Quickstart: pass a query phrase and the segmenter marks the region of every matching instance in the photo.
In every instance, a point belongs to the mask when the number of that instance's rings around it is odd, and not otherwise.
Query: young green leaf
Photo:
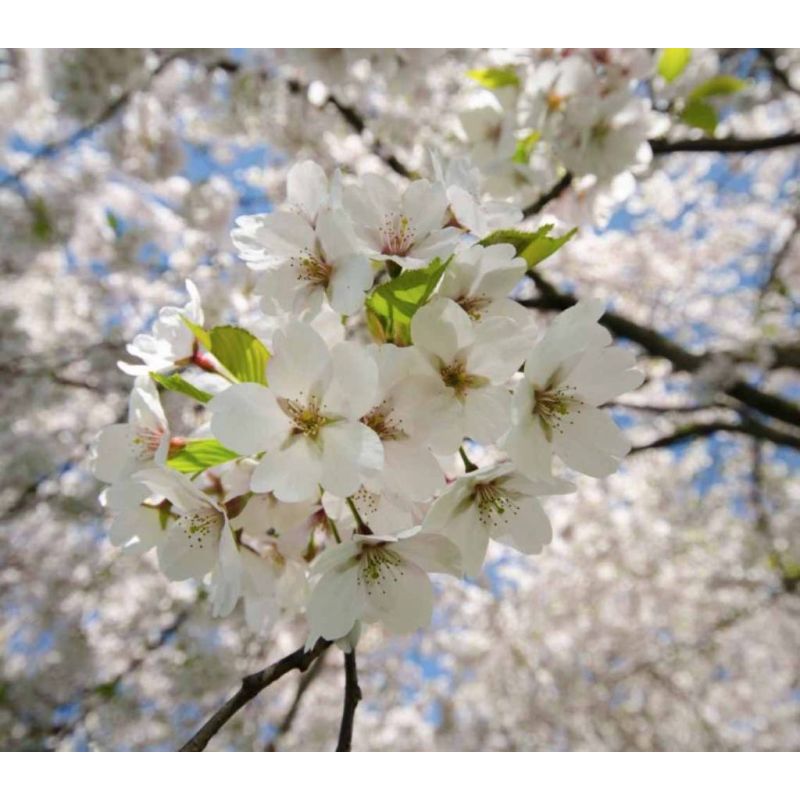
[[[181,449],[167,460],[167,466],[183,473],[192,473],[199,472],[212,466],[230,461],[240,457],[239,454],[224,447],[215,439],[187,440]]]
[[[266,366],[270,356],[269,352],[260,340],[244,329],[232,326],[219,326],[212,329],[209,333],[210,345],[208,349],[231,374],[236,379],[242,382],[252,382],[266,385]]]
[[[714,134],[718,121],[717,113],[713,106],[702,100],[692,100],[687,103],[680,115],[680,119],[688,125],[701,129],[710,135]]]
[[[377,340],[392,342],[400,346],[411,345],[410,323],[413,316],[420,307],[426,303],[438,284],[450,260],[443,262],[438,257],[425,267],[417,270],[407,270],[392,280],[377,287],[366,299],[367,319],[371,331]]]
[[[202,326],[198,325],[181,314],[181,319],[186,327],[193,333],[195,337],[207,350],[211,351],[211,340],[209,332],[205,330]]]
[[[746,81],[735,76],[722,74],[713,77],[695,87],[690,93],[687,98],[687,104],[710,97],[724,96],[736,93],[744,89],[749,85]]]
[[[554,253],[575,235],[577,228],[572,229],[562,236],[558,237],[552,237],[548,235],[554,226],[549,224],[541,227],[534,232],[514,230],[512,229],[496,231],[483,239],[479,244],[486,246],[502,243],[512,244],[515,248],[516,255],[524,258],[529,269],[533,267]]]
[[[530,158],[531,153],[541,137],[540,131],[535,131],[530,134],[518,140],[516,145],[515,152],[512,159],[515,163],[527,164]]]
[[[168,375],[164,375],[154,372],[150,372],[150,377],[157,383],[169,390],[184,394],[196,400],[201,403],[206,403],[212,399],[213,395],[196,387],[177,374]]]
[[[658,63],[658,73],[668,82],[672,82],[680,76],[690,61],[692,52],[690,48],[665,48],[662,53]]]
[[[484,69],[468,70],[467,75],[485,88],[490,89],[500,88],[506,86],[519,86],[520,83],[518,74],[512,66],[506,67],[491,67]]]

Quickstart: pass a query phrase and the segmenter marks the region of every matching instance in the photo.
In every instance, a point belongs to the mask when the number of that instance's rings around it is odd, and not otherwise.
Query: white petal
[[[323,427],[320,436],[323,448],[321,485],[328,491],[341,497],[349,496],[359,489],[365,473],[382,469],[383,463],[383,447],[376,433],[361,423],[353,422],[342,422]]]
[[[292,438],[287,446],[268,452],[254,471],[251,483],[252,490],[256,492],[272,492],[280,500],[286,502],[298,502],[315,499],[319,493],[319,485],[322,478],[322,469],[321,454],[318,447],[304,436],[298,435]]]
[[[358,570],[355,566],[326,572],[313,589],[308,602],[307,613],[311,634],[315,641],[320,637],[330,640],[335,640],[346,635],[363,613],[364,599],[357,582]]]
[[[328,349],[323,339],[310,325],[297,321],[288,323],[285,329],[277,331],[273,338],[274,353],[267,366],[267,377],[270,387],[278,397],[284,398],[297,402],[305,402],[313,395],[320,397],[326,388],[331,376],[332,364]]]
[[[633,369],[635,358],[631,352],[618,347],[588,350],[562,382],[574,387],[577,394],[588,403],[596,406],[604,403],[619,395],[637,388],[643,383],[644,376],[640,371]]]
[[[128,475],[139,466],[139,462],[134,458],[132,441],[133,437],[133,431],[131,425],[124,423],[120,423],[107,426],[98,435],[93,444],[93,456],[92,471],[96,478],[107,483],[112,483]]]
[[[436,356],[445,364],[450,364],[460,350],[470,345],[474,341],[475,335],[471,321],[467,313],[454,302],[448,298],[439,297],[419,309],[412,318],[411,325],[412,338],[415,346]]]
[[[169,579],[178,581],[193,578],[201,578],[213,569],[218,557],[219,547],[219,534],[196,535],[190,536],[178,523],[173,523],[169,527],[164,538],[159,543],[157,547],[158,562],[162,571]]]
[[[316,227],[316,231],[325,258],[328,263],[332,263],[357,253],[358,249],[351,223],[346,214],[340,210],[325,210],[320,213]]]
[[[486,386],[479,388],[473,389],[468,392],[464,405],[464,435],[483,444],[491,444],[501,437],[510,427],[510,413],[511,393],[502,386]]]
[[[334,265],[328,289],[331,307],[340,314],[351,315],[360,310],[365,300],[365,294],[372,284],[373,280],[373,274],[369,260],[366,256],[357,254],[348,256],[337,261]]]
[[[392,549],[427,572],[450,574],[460,578],[462,574],[461,556],[458,548],[444,536],[432,533],[417,533],[416,535],[403,539],[392,545]]]
[[[377,580],[372,582],[362,573],[366,595],[365,619],[379,619],[391,633],[408,634],[430,623],[433,607],[433,590],[430,580],[425,572],[416,565],[401,558],[400,565],[384,565]]]
[[[385,463],[383,477],[385,484],[401,495],[417,501],[426,500],[445,485],[445,478],[439,463],[425,445],[412,443],[407,440],[395,441],[390,440],[383,443]]]
[[[493,538],[505,543],[526,554],[537,554],[552,540],[552,529],[549,519],[540,503],[535,498],[527,498],[519,503],[517,513],[512,515],[507,511],[504,517],[504,525],[492,528],[489,532]]]
[[[235,541],[229,524],[226,519],[220,538],[217,562],[212,573],[210,598],[212,607],[212,615],[216,617],[224,617],[232,612],[241,594],[243,577],[243,567],[238,548]]]
[[[330,350],[333,363],[333,378],[324,396],[322,408],[324,412],[354,420],[363,416],[377,403],[378,381],[379,377],[377,365],[370,351],[354,341],[339,342]]]
[[[214,435],[224,446],[243,454],[253,454],[276,447],[285,437],[289,429],[289,420],[279,406],[271,389],[254,383],[241,383],[231,386],[217,395],[209,402],[208,407],[212,414],[211,429]]]
[[[404,215],[408,218],[415,235],[415,240],[420,241],[432,231],[440,229],[444,223],[448,202],[444,189],[439,185],[432,184],[426,180],[416,180],[411,183],[404,193],[402,203]]]
[[[313,221],[316,217],[320,208],[326,204],[328,197],[328,180],[323,169],[313,161],[305,160],[292,166],[287,175],[287,200],[291,204],[299,207],[309,221]]]
[[[503,447],[519,470],[528,478],[546,480],[552,476],[552,445],[546,438],[543,430],[537,419],[530,418],[512,427],[504,441]]]

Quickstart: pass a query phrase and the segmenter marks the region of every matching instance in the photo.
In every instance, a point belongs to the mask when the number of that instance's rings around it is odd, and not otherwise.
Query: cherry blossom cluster
[[[439,165],[440,180],[413,180],[403,189],[375,174],[348,183],[306,160],[289,171],[286,206],[271,213],[238,218],[232,238],[242,258],[254,272],[266,324],[272,327],[268,347],[254,333],[230,326],[205,331],[200,296],[188,280],[189,304],[162,310],[150,333],[137,336],[127,350],[143,363],[119,365],[136,378],[127,422],[105,428],[96,442],[95,475],[111,484],[103,496],[115,518],[109,535],[116,544],[156,552],[161,570],[172,580],[209,578],[213,614],[228,615],[241,597],[250,627],[262,631],[284,613],[307,612],[310,643],[356,636],[361,622],[382,622],[391,632],[408,633],[430,622],[434,593],[428,573],[475,576],[480,572],[491,537],[526,553],[540,553],[552,534],[540,497],[574,491],[574,485],[553,473],[554,457],[575,471],[598,477],[613,473],[630,445],[600,405],[642,383],[629,352],[610,345],[610,334],[598,323],[604,306],[589,299],[560,314],[546,331],[536,331],[526,311],[508,296],[526,273],[527,263],[511,242],[488,243],[511,235],[508,230],[490,233],[498,214],[517,220],[516,210],[485,204]],[[160,404],[158,384],[205,402],[210,417],[201,430],[175,436]],[[478,470],[464,446],[491,448],[497,457]],[[211,377],[207,391],[183,376],[187,367]]]

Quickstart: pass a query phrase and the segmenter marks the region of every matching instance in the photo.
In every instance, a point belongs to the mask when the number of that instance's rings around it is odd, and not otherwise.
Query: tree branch
[[[173,61],[183,54],[179,51],[175,51],[167,56],[150,72],[142,83],[127,90],[111,103],[93,120],[85,124],[69,135],[46,144],[31,155],[24,165],[15,172],[0,179],[0,188],[20,181],[37,163],[54,157],[64,150],[72,146],[90,134],[98,127],[115,116],[124,107],[137,92],[144,89]]]
[[[535,201],[530,204],[523,209],[523,217],[529,217],[543,210],[546,205],[560,196],[571,184],[573,176],[568,172],[563,175],[561,179]]]
[[[676,140],[672,141],[661,139],[650,140],[650,145],[655,156],[679,152],[715,152],[724,154],[729,153],[746,153],[796,145],[800,144],[800,132],[789,132],[775,136],[762,138],[703,138]]]
[[[277,741],[289,731],[299,710],[302,699],[309,687],[321,673],[325,663],[325,652],[323,652],[306,673],[301,675],[292,704],[290,706],[273,736],[264,748],[268,752],[275,752]]]
[[[651,355],[667,359],[679,370],[695,373],[708,361],[708,355],[694,354],[652,329],[639,324],[613,312],[606,312],[599,321],[616,335],[637,343]],[[800,427],[800,408],[795,404],[779,396],[765,392],[743,381],[737,381],[721,391],[766,416]],[[561,292],[535,271],[529,271],[529,275],[539,290],[540,297],[519,301],[524,307],[563,311],[577,302],[577,297]]]
[[[358,682],[355,649],[355,646],[344,656],[345,672],[345,688],[342,718],[336,752],[349,752],[351,748],[354,719],[356,708],[362,696]]]
[[[265,688],[275,682],[287,673],[296,669],[303,672],[330,646],[330,642],[320,639],[311,651],[307,651],[302,647],[264,669],[243,678],[240,688],[235,695],[222,705],[196,733],[180,748],[180,752],[196,752],[204,750],[208,743],[235,714],[252,700]]]

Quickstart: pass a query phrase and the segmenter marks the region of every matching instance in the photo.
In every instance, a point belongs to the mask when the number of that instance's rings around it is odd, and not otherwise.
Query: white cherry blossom
[[[524,378],[515,387],[512,415],[513,426],[505,438],[505,448],[522,473],[533,479],[548,479],[551,474],[553,453],[574,470],[596,477],[604,477],[615,471],[631,446],[607,413],[597,407],[620,394],[637,388],[643,381],[643,374],[634,368],[634,356],[620,347],[608,347],[611,335],[597,322],[604,312],[603,302],[592,300],[581,302],[559,315],[538,343],[530,350],[525,362]]]
[[[441,534],[456,543],[461,553],[466,574],[474,578],[479,572],[484,561],[490,538],[503,542],[526,554],[538,554],[552,539],[552,527],[538,497],[546,495],[571,493],[576,489],[572,484],[564,480],[533,481],[521,475],[510,461],[472,471],[456,479],[431,506],[422,525],[422,531]]]

